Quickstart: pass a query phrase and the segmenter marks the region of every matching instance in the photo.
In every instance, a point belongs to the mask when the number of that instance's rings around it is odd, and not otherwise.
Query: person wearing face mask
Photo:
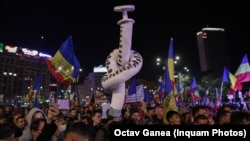
[[[55,122],[58,128],[57,129],[51,140],[52,141],[63,141],[64,140],[64,136],[67,126],[66,125],[66,121],[63,117],[59,117]]]

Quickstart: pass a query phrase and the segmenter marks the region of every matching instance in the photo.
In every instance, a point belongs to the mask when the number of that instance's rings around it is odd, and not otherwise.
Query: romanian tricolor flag
[[[190,91],[192,98],[192,100],[193,102],[201,100],[200,99],[200,94],[199,96],[198,86],[196,80],[196,79],[197,78],[193,77],[191,82]]]
[[[235,74],[235,76],[239,82],[250,82],[250,66],[248,60],[247,54],[246,53],[242,60],[240,65],[237,70]]]
[[[169,48],[168,54],[168,58],[166,62],[165,71],[165,96],[163,105],[164,107],[164,116],[163,120],[165,124],[168,124],[168,122],[166,118],[166,115],[168,111],[173,110],[178,111],[178,108],[176,104],[175,98],[175,94],[177,94],[177,93],[174,80],[174,62],[173,45],[173,38],[171,38]]]
[[[241,91],[242,89],[242,85],[241,84],[234,75],[230,73],[226,67],[224,67],[223,76],[222,81],[225,82],[229,82],[230,80],[231,86],[231,87],[233,90],[237,90]]]
[[[49,70],[52,74],[57,80],[59,82],[67,86],[76,81],[77,78],[79,74],[80,65],[79,62],[76,57],[74,52],[72,40],[72,39],[71,35],[67,40],[62,43],[60,48],[52,58],[47,58],[46,61]]]
[[[164,96],[164,81],[161,81],[159,85],[158,91],[159,99],[161,100]]]

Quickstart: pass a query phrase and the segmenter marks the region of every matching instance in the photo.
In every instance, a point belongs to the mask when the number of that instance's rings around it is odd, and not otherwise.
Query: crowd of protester
[[[250,111],[245,109],[240,109],[231,104],[226,104],[222,105],[215,110],[211,107],[202,105],[184,106],[177,111],[172,111],[164,112],[164,108],[161,104],[152,106],[153,105],[147,105],[144,109],[140,103],[132,104],[124,104],[120,118],[114,118],[108,114],[108,103],[103,104],[98,106],[94,105],[88,105],[82,106],[76,105],[67,110],[58,109],[58,104],[53,104],[49,106],[26,108],[17,107],[10,105],[0,106],[0,141],[74,141],[78,141],[82,140],[91,141],[109,141],[109,125],[113,124],[117,124],[121,125],[125,124],[130,125],[250,125]],[[163,122],[165,118],[166,122]]]

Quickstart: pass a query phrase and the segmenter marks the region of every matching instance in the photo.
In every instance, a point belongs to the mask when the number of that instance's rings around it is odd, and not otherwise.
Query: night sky
[[[174,0],[169,1],[159,0],[147,0],[138,2],[117,0],[108,0],[104,1],[100,0],[82,1],[50,1],[46,0],[28,1],[23,1],[1,0],[0,14],[0,42],[10,45],[35,49],[53,55],[59,48],[62,42],[72,35],[76,55],[81,64],[83,71],[86,75],[91,72],[94,66],[104,65],[106,58],[113,49],[118,48],[120,35],[119,34],[120,27],[116,24],[122,17],[121,13],[114,12],[114,6],[125,4],[131,4],[135,5],[135,11],[127,13],[129,17],[135,20],[133,30],[132,49],[137,51],[143,56],[143,67],[136,77],[148,80],[156,81],[158,77],[164,71],[156,65],[156,58],[160,56],[163,60],[167,56],[170,39],[172,36],[174,40],[174,54],[181,57],[179,66],[187,66],[194,75],[200,72],[199,58],[198,53],[196,37],[196,33],[204,27],[219,27],[225,29],[230,58],[232,67],[228,69],[234,73],[239,65],[242,58],[246,53],[250,56],[250,32],[249,28],[250,6],[246,0],[221,3],[206,0],[202,1],[182,1]],[[40,39],[42,35],[45,39]]]

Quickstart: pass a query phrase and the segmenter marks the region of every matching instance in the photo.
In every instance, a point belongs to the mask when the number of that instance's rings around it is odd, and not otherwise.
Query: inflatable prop
[[[114,11],[117,12],[122,12],[123,18],[116,24],[120,25],[120,39],[119,48],[113,50],[109,55],[106,60],[105,64],[107,69],[107,73],[103,76],[101,83],[104,89],[110,89],[112,92],[111,106],[109,110],[109,114],[114,117],[120,117],[125,98],[125,82],[137,74],[140,70],[142,66],[143,60],[141,55],[137,52],[131,49],[132,32],[134,21],[133,19],[128,18],[127,12],[130,11],[134,11],[134,5],[121,5],[123,6],[118,6],[114,7]]]

